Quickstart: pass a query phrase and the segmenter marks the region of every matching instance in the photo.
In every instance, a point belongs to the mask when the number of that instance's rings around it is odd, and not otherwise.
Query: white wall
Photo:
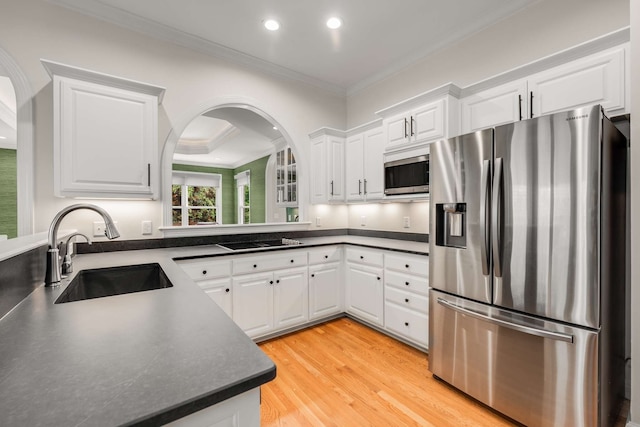
[[[353,93],[347,98],[347,126],[351,128],[375,119],[374,112],[418,94],[451,82],[464,87],[498,74],[587,41],[629,25],[629,0],[542,0],[518,13],[445,49],[426,58],[384,80]]]
[[[640,145],[640,119],[632,117],[640,111],[640,0],[630,0],[631,34],[631,112],[632,116],[631,125],[631,166],[630,170],[631,176],[631,256],[631,351],[631,419],[635,426],[640,426],[640,309],[640,253],[640,209]]]
[[[46,231],[52,218],[59,209],[76,201],[69,199],[62,199],[53,197],[53,146],[53,93],[50,79],[40,62],[41,58],[161,86],[167,89],[159,114],[159,153],[173,126],[182,126],[197,114],[193,112],[195,106],[206,106],[208,102],[229,96],[258,100],[268,114],[278,121],[293,139],[298,151],[299,161],[308,172],[309,152],[309,132],[324,126],[344,128],[346,117],[344,98],[308,85],[249,69],[168,43],[156,40],[39,0],[3,1],[0,16],[0,46],[12,56],[25,73],[33,88],[35,94],[35,232]],[[141,234],[141,220],[153,220],[154,228],[162,224],[161,201],[115,201],[88,201],[105,207],[117,222],[124,239],[145,238]],[[77,211],[64,220],[62,228],[76,228],[86,233],[91,233],[91,223],[99,218],[92,212]],[[340,218],[332,214],[330,224],[346,225],[346,215]],[[161,237],[157,231],[153,237]]]

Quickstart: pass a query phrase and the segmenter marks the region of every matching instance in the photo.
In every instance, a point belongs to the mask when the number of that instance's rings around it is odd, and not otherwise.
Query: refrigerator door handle
[[[491,226],[492,230],[492,245],[493,251],[494,273],[496,277],[502,277],[502,261],[501,257],[502,235],[502,225],[503,181],[503,158],[496,158],[494,163],[495,171],[492,194],[492,208],[491,210],[492,222]]]
[[[481,252],[482,272],[484,276],[488,276],[490,273],[489,253],[490,249],[490,236],[488,222],[490,215],[490,201],[489,203],[490,187],[491,183],[489,178],[490,174],[490,160],[484,160],[482,166],[481,189],[480,227],[480,232],[482,237]]]
[[[550,331],[543,329],[517,324],[513,323],[497,318],[491,317],[486,315],[460,306],[441,298],[437,299],[438,304],[462,314],[467,315],[476,319],[490,323],[498,326],[502,326],[516,331],[544,338],[571,343],[573,343],[574,339],[573,335]]]

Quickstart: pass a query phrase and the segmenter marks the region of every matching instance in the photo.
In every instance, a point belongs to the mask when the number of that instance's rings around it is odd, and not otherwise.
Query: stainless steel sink
[[[172,287],[171,283],[158,263],[147,264],[107,268],[83,270],[79,272],[55,302],[56,304],[111,296]]]

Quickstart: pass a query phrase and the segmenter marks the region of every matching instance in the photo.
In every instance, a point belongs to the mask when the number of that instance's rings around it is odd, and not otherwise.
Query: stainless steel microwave
[[[413,194],[429,192],[429,154],[404,159],[385,162],[384,167],[385,195]]]

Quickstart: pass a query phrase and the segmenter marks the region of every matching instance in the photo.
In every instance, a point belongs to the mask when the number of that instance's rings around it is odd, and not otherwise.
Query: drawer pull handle
[[[204,275],[208,274],[207,273],[207,270],[203,270],[202,273]]]
[[[364,259],[364,255],[363,257],[361,254],[360,259]]]
[[[377,280],[381,280],[381,276],[380,278],[378,275]]]
[[[404,322],[405,326],[409,327],[407,326],[409,326],[409,322],[405,322],[405,324]]]
[[[272,284],[274,283],[272,279],[269,283],[269,284],[274,285]]]
[[[254,263],[253,268],[257,268],[257,264],[255,264]]]
[[[409,303],[409,299],[407,298],[405,298],[405,302],[408,303]]]
[[[407,280],[405,283],[406,286],[409,286],[410,284]]]
[[[315,278],[315,274],[311,274],[312,279],[314,276]]]
[[[328,259],[328,255],[324,255],[324,258],[327,259]]]
[[[292,263],[294,263],[294,260],[292,259],[289,261]]]
[[[277,278],[276,283],[280,283],[280,280],[278,279]]]
[[[225,290],[226,293],[230,292],[230,290],[231,289],[227,288]]]
[[[405,268],[410,268],[409,264],[405,264]]]

